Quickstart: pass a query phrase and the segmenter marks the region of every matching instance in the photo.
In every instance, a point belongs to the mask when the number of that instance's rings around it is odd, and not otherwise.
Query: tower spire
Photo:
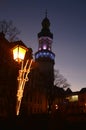
[[[42,27],[41,32],[38,33],[38,38],[42,37],[43,36],[49,37],[49,38],[53,39],[53,35],[50,31],[49,26],[50,28],[50,22],[48,18],[47,17],[47,9],[45,13],[45,18],[43,19],[41,25],[42,23]]]

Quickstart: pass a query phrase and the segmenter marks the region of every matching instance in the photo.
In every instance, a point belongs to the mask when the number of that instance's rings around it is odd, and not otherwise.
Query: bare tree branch
[[[8,40],[11,42],[18,40],[18,37],[17,37],[20,33],[21,32],[17,29],[18,28],[14,26],[12,21],[9,21],[4,20],[0,21],[0,32],[3,32]]]
[[[54,85],[62,88],[65,89],[71,86],[70,85],[69,83],[68,83],[66,78],[63,78],[65,77],[61,74],[60,74],[59,70],[55,70],[54,73]]]

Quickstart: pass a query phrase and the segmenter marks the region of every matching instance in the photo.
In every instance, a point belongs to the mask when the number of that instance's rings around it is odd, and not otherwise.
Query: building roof
[[[82,88],[80,91],[80,93],[86,93],[86,88]]]

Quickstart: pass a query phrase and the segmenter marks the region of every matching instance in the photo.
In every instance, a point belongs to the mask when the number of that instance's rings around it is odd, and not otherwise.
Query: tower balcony
[[[55,59],[55,54],[52,52],[48,50],[42,50],[35,53],[35,58],[36,60],[40,59],[44,59],[42,60],[47,59],[48,59],[52,61],[56,60]]]

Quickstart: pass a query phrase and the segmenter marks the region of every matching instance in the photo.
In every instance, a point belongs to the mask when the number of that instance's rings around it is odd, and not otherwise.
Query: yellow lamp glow
[[[22,46],[17,45],[17,46],[13,48],[13,56],[15,61],[20,62],[23,60],[24,60],[25,54],[27,50],[28,49]]]

